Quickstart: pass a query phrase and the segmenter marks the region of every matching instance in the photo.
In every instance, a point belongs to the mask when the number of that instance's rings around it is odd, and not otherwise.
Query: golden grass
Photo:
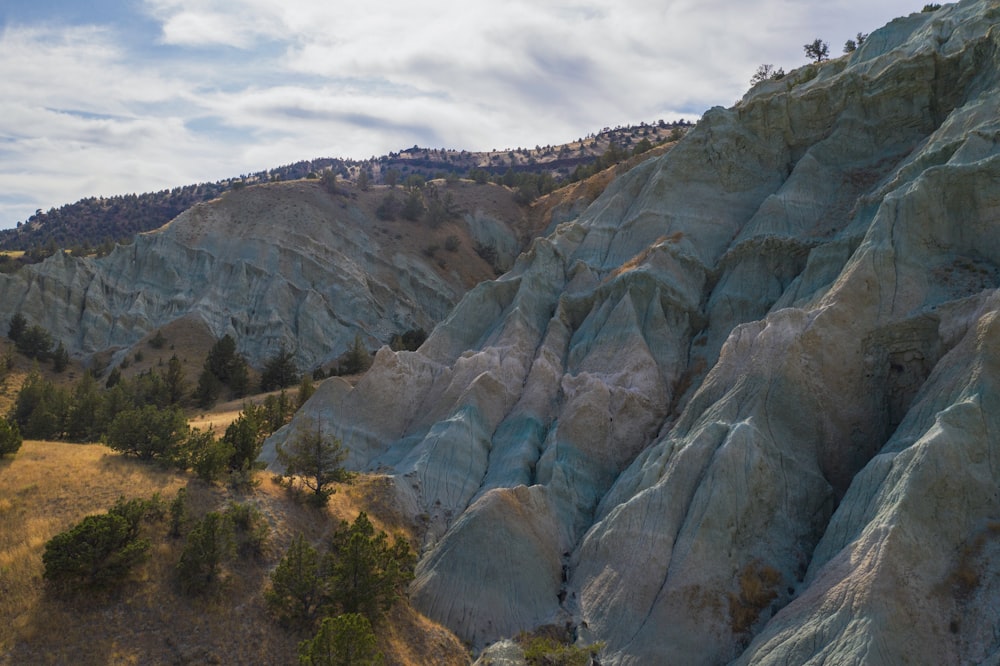
[[[0,459],[0,664],[10,664],[295,663],[297,642],[305,637],[281,629],[267,614],[262,595],[268,575],[297,531],[319,544],[341,520],[352,520],[363,509],[378,527],[413,538],[413,530],[392,506],[391,491],[384,477],[359,476],[354,484],[339,487],[326,511],[297,504],[264,473],[256,492],[238,497],[219,486],[209,486],[191,477],[116,454],[101,445],[26,441],[15,457]],[[169,538],[165,521],[148,527],[152,556],[114,596],[61,600],[44,592],[41,557],[46,541],[90,514],[106,511],[120,495],[148,498],[158,491],[168,503],[182,486],[187,488],[191,514],[198,516],[231,500],[251,502],[264,514],[271,528],[271,546],[265,562],[241,561],[231,566],[219,591],[204,598],[189,598],[177,593],[173,574],[184,540]],[[402,603],[379,625],[380,645],[390,664],[468,664],[468,652],[453,635]]]

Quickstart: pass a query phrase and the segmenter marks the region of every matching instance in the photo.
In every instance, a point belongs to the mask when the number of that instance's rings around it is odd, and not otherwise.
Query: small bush
[[[157,330],[156,334],[149,341],[149,345],[153,348],[158,350],[163,349],[167,342],[165,335],[164,337],[161,330]]]
[[[217,512],[209,512],[194,527],[189,533],[177,567],[177,572],[181,590],[186,594],[199,594],[206,591],[220,580],[224,563],[231,558],[234,550],[234,535],[232,522],[227,515]]]
[[[122,497],[108,513],[88,516],[71,529],[55,536],[46,543],[43,558],[44,569],[43,578],[59,593],[110,588],[125,581],[132,569],[146,559],[150,545],[148,540],[139,538],[142,519],[146,516],[149,506],[145,500],[126,500]]]
[[[186,488],[180,488],[177,493],[174,499],[169,506],[170,524],[169,534],[173,537],[180,537],[183,529],[188,519],[187,492]]]
[[[236,543],[236,552],[241,557],[252,557],[256,559],[262,559],[266,554],[270,532],[270,528],[263,514],[252,504],[231,502],[227,508],[226,513],[232,522],[234,528]]]
[[[759,617],[761,612],[777,597],[777,590],[781,580],[781,573],[774,568],[763,564],[757,559],[746,565],[739,573],[739,594],[729,594],[729,611],[732,629],[735,634],[747,634]]]
[[[20,449],[23,439],[17,424],[12,422],[5,418],[0,418],[0,457],[8,454],[13,455]]]
[[[578,646],[561,643],[550,637],[534,637],[529,639],[521,641],[526,663],[530,666],[589,666],[597,655],[604,647],[603,643]]]

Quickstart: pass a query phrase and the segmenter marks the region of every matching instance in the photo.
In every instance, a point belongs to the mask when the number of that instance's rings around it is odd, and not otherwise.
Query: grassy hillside
[[[220,486],[210,486],[191,477],[118,455],[101,445],[26,441],[15,457],[0,459],[0,664],[296,663],[296,645],[304,636],[281,628],[266,612],[262,595],[268,575],[297,531],[320,543],[341,519],[352,520],[365,510],[379,529],[414,537],[413,529],[393,511],[385,479],[361,476],[355,483],[340,488],[325,511],[296,504],[262,472],[260,486],[249,495],[235,495]],[[187,489],[192,514],[197,516],[233,500],[254,504],[266,517],[271,528],[270,546],[263,562],[241,560],[230,567],[220,590],[202,598],[185,597],[177,591],[174,570],[185,540],[168,537],[165,524],[151,526],[152,555],[129,584],[110,596],[63,600],[46,593],[42,578],[44,542],[91,514],[106,511],[119,496],[147,498],[158,492],[168,503],[182,486]],[[388,664],[468,664],[468,652],[450,633],[419,615],[404,602],[397,605],[377,630]]]

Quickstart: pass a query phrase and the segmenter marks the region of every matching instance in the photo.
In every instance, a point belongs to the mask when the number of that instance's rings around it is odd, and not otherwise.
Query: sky
[[[0,228],[9,228],[35,213],[88,197],[145,192],[227,178],[313,158],[330,157],[363,159],[414,146],[477,151],[564,143],[611,126],[680,119],[696,121],[708,107],[733,105],[744,93],[757,66],[766,62],[789,70],[807,63],[802,46],[818,37],[828,42],[834,57],[857,32],[870,32],[923,6],[918,0],[510,0],[499,3],[465,0],[343,2],[329,0],[0,0]]]

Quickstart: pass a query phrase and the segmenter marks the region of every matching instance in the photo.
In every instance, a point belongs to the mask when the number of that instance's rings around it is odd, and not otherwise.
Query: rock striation
[[[466,216],[433,230],[418,222],[380,220],[374,212],[385,191],[329,193],[312,180],[247,187],[186,211],[161,230],[137,236],[131,245],[119,246],[103,259],[77,258],[59,253],[46,261],[0,279],[1,327],[17,312],[47,329],[75,355],[87,358],[107,350],[124,350],[159,328],[185,317],[201,323],[217,338],[229,333],[252,364],[259,365],[282,347],[294,351],[300,368],[312,368],[337,358],[359,336],[370,349],[390,341],[394,334],[417,328],[429,330],[447,314],[472,283],[494,276],[493,268],[475,255],[472,238],[485,237],[509,256],[518,241],[510,213],[516,206],[472,202]],[[445,234],[454,234],[459,243],[455,252],[424,252],[426,247]],[[501,187],[479,187],[495,200],[511,196]]]
[[[712,109],[672,152],[619,176],[591,206],[532,243],[504,276],[473,288],[416,352],[379,351],[372,370],[353,388],[340,385],[317,394],[269,447],[318,420],[350,446],[350,466],[392,474],[401,503],[427,526],[412,597],[417,607],[477,647],[547,624],[570,628],[581,642],[605,641],[602,664],[995,663],[1000,657],[1000,385],[1000,2],[966,0],[899,19],[875,32],[852,54],[755,87],[733,109]]]

